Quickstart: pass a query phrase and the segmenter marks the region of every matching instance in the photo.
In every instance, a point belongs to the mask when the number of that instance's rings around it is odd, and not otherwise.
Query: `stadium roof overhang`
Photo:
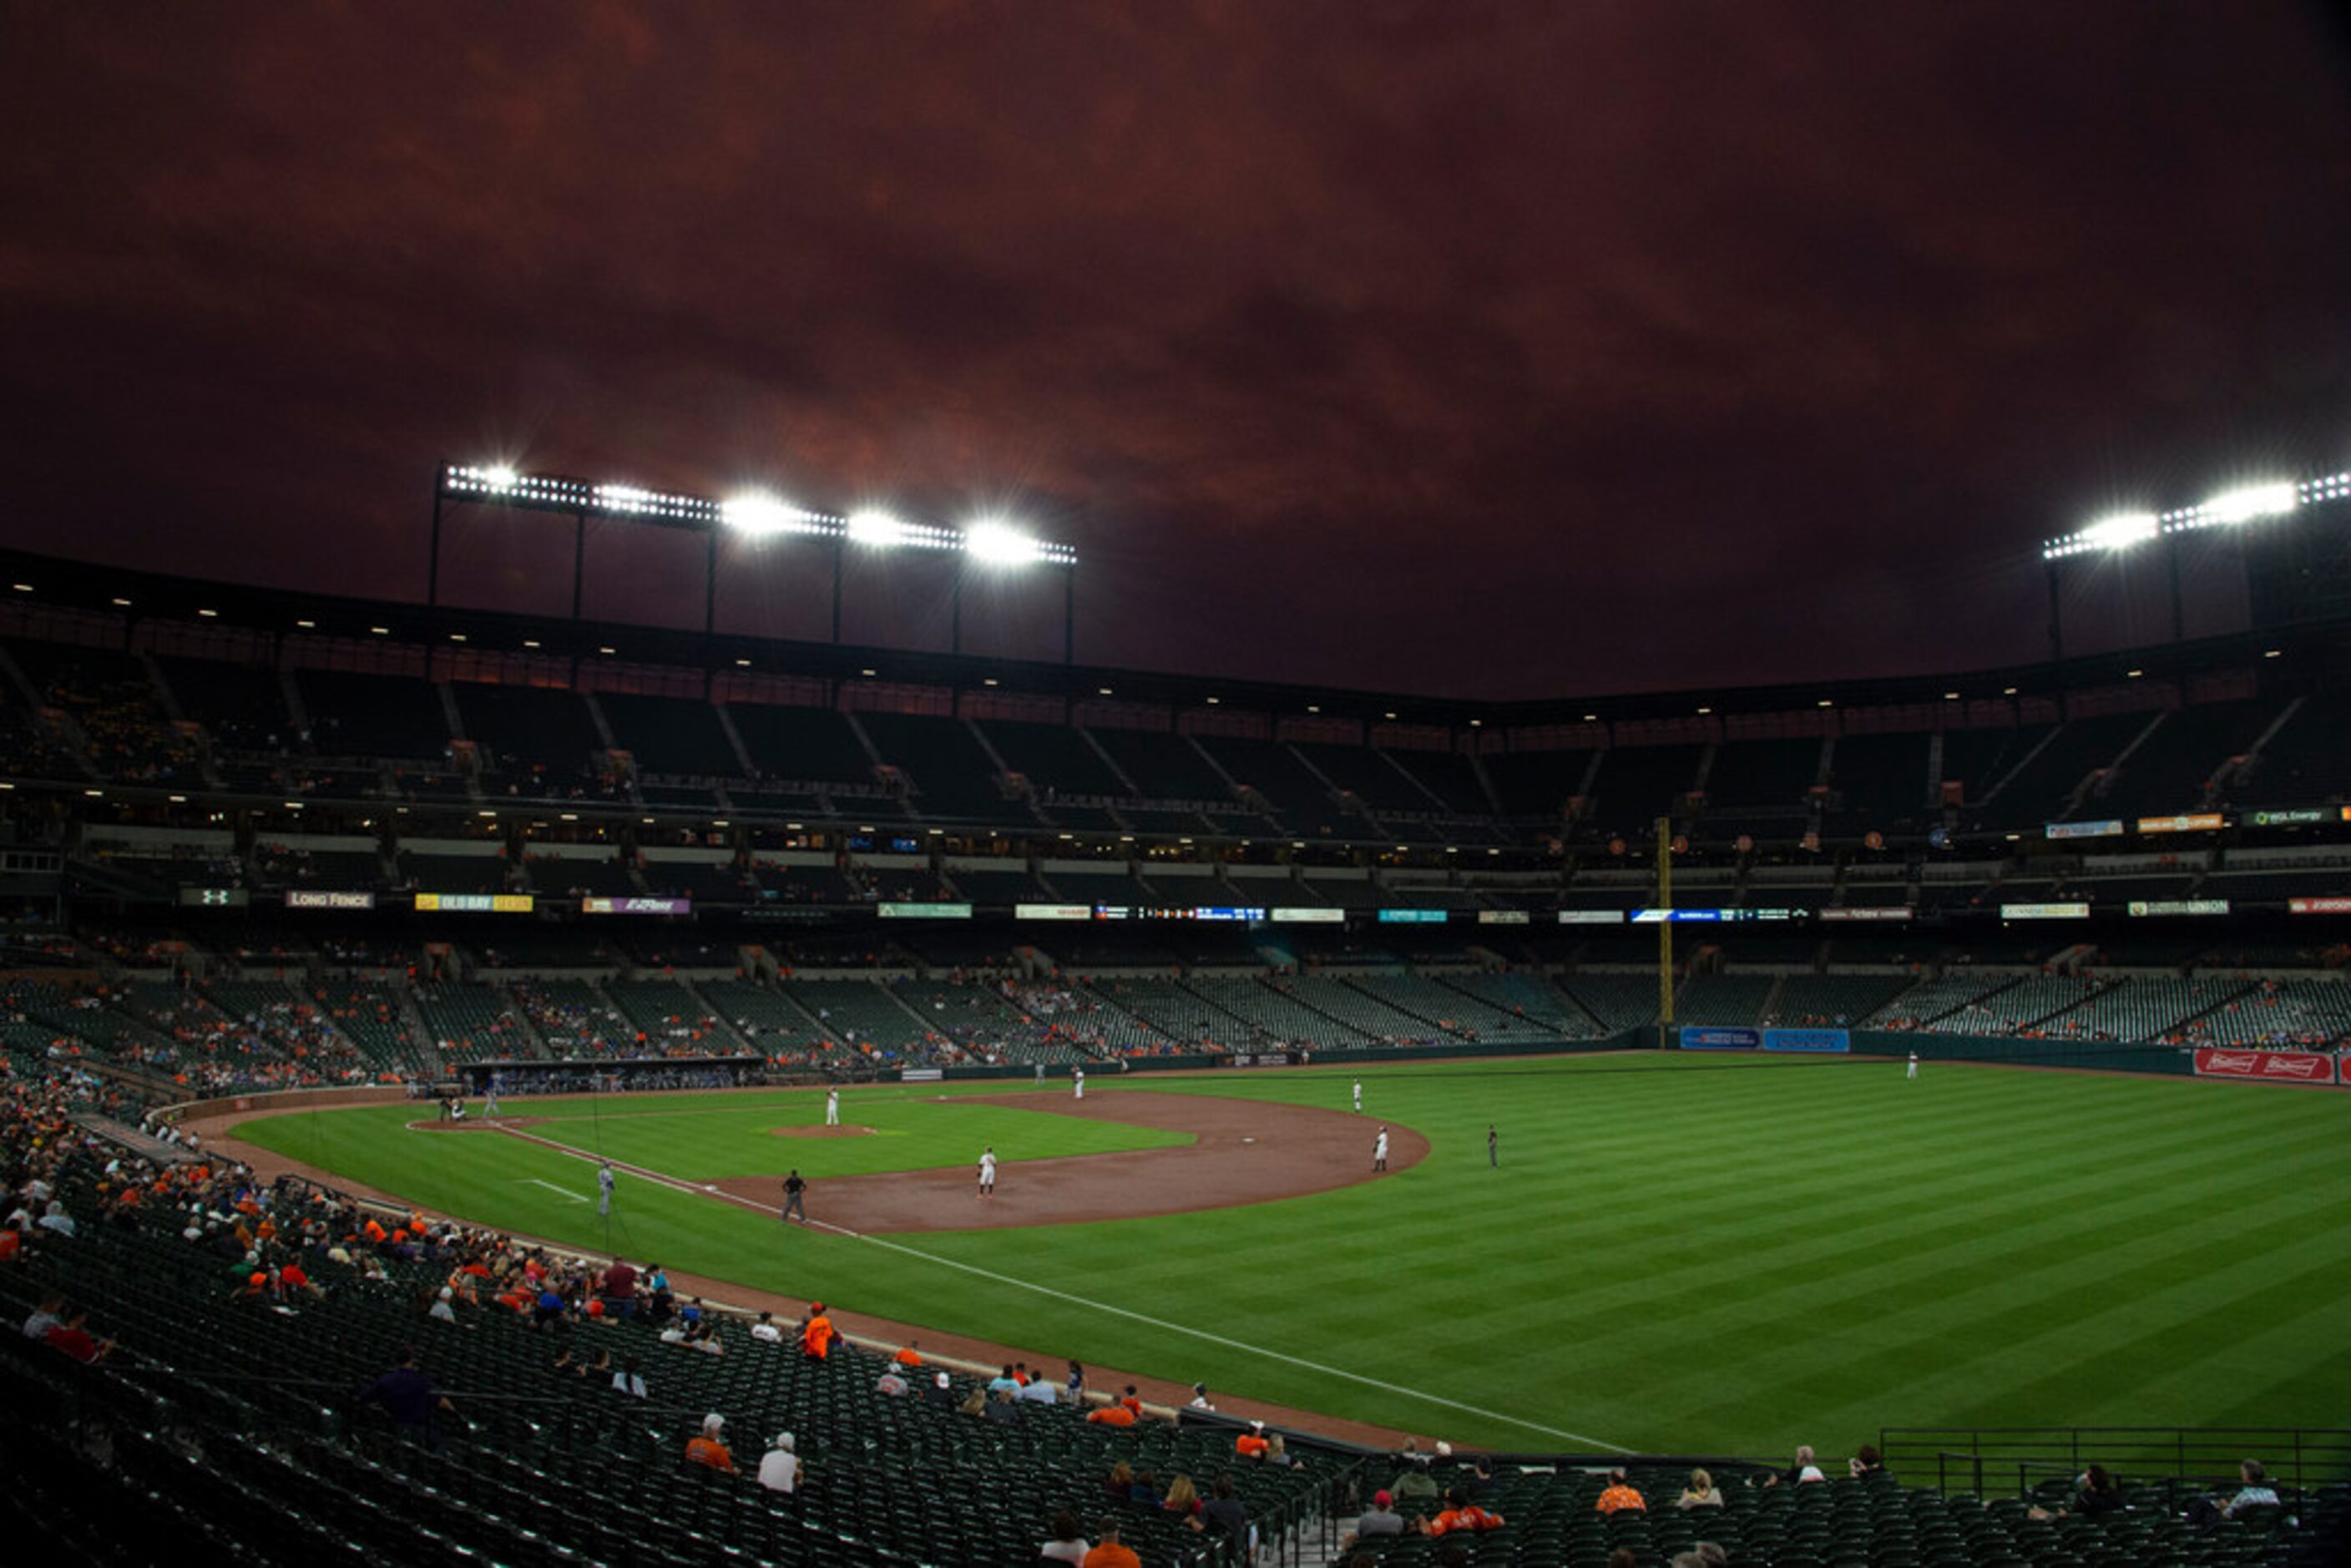
[[[938,652],[768,638],[660,626],[329,595],[152,572],[16,549],[0,550],[0,586],[18,603],[122,622],[168,622],[278,637],[377,639],[433,648],[462,643],[469,652],[794,676],[840,683],[870,680],[964,691],[986,688],[1079,703],[1097,700],[1463,729],[1646,721],[1966,701],[2045,698],[2137,679],[2183,684],[2286,658],[2294,669],[2351,670],[2351,620],[2221,635],[2028,664],[1906,676],[1588,695],[1496,702]]]

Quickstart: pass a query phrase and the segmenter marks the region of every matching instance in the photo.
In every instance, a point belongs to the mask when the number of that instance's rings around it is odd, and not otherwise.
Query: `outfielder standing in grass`
[[[1499,1139],[1497,1127],[1493,1124],[1489,1124],[1488,1138],[1489,1160],[1489,1166],[1499,1169]]]
[[[1354,1113],[1361,1114],[1363,1108],[1363,1088],[1360,1077],[1353,1082],[1353,1103]]]

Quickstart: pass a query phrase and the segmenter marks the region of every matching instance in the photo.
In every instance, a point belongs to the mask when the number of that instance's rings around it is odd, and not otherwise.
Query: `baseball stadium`
[[[2284,1562],[2314,1543],[2351,1456],[2340,1305],[2351,1285],[2351,994],[2342,969],[2351,895],[2350,617],[1904,680],[1485,704],[308,595],[14,553],[3,638],[13,1218],[0,1294],[82,1366],[21,1335],[5,1361],[17,1472],[50,1498],[42,1538],[107,1561],[153,1530],[224,1561],[406,1550],[499,1563],[733,1561],[950,1564],[1017,1560],[1134,1475],[1123,1538],[1153,1562],[1431,1563],[1660,1561],[1708,1545],[1740,1563]],[[624,528],[646,503],[580,482],[444,464],[434,533],[484,507],[545,507]],[[2351,479],[2290,486],[2271,528],[2342,540]],[[764,1449],[790,1458],[789,1496],[748,1482]],[[695,527],[737,527],[739,507],[675,498]],[[2093,1463],[2121,1500],[2105,1518],[2078,1494]]]
[[[2295,0],[1785,5],[1459,0],[595,0],[292,5],[10,6],[0,40],[0,382],[9,410],[0,526],[0,1529],[23,1563],[73,1568],[2315,1568],[2351,1563],[2351,7]]]

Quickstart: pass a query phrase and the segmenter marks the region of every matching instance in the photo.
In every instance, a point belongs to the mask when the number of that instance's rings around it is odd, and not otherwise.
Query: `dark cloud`
[[[314,9],[305,13],[13,7],[0,87],[0,369],[16,418],[5,537],[17,543],[340,591],[420,593],[426,481],[438,457],[500,454],[548,467],[715,491],[756,479],[829,507],[879,499],[951,519],[1001,507],[1081,546],[1081,651],[1103,661],[1503,695],[1885,671],[2032,656],[2042,616],[2035,540],[2116,502],[2189,497],[2240,473],[2351,464],[2351,130],[2341,37],[2321,7],[1990,5],[1938,8],[1209,3]],[[461,532],[447,565],[468,601],[558,604],[569,596],[559,528],[481,523]],[[697,575],[674,540],[599,539],[600,609],[687,622],[700,614]],[[807,635],[816,573],[733,555],[728,619]],[[935,583],[862,580],[858,633],[940,645]],[[1055,609],[975,613],[978,638],[1049,652]]]

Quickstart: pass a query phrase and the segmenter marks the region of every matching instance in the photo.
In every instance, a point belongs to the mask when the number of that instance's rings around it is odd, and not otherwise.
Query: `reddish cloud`
[[[2033,655],[2041,613],[2034,540],[2117,500],[2186,498],[2254,465],[2298,471],[2351,464],[2351,302],[2341,287],[2351,183],[2344,55],[2315,8],[2022,5],[1806,14],[1757,6],[1541,8],[1453,5],[319,8],[308,18],[68,9],[20,15],[0,75],[0,359],[16,420],[11,542],[335,591],[422,592],[425,487],[435,459],[497,453],[537,465],[713,491],[755,478],[823,506],[878,499],[950,519],[1003,506],[1081,547],[1081,653],[1102,661],[1503,695],[1886,671]],[[449,563],[473,601],[560,603],[559,540],[518,526],[460,538]],[[700,588],[668,540],[601,542],[608,611],[691,622]],[[868,584],[859,631],[937,644],[935,584]],[[727,584],[730,620],[810,631],[800,580],[746,568]],[[1050,652],[1054,607],[978,633]]]

